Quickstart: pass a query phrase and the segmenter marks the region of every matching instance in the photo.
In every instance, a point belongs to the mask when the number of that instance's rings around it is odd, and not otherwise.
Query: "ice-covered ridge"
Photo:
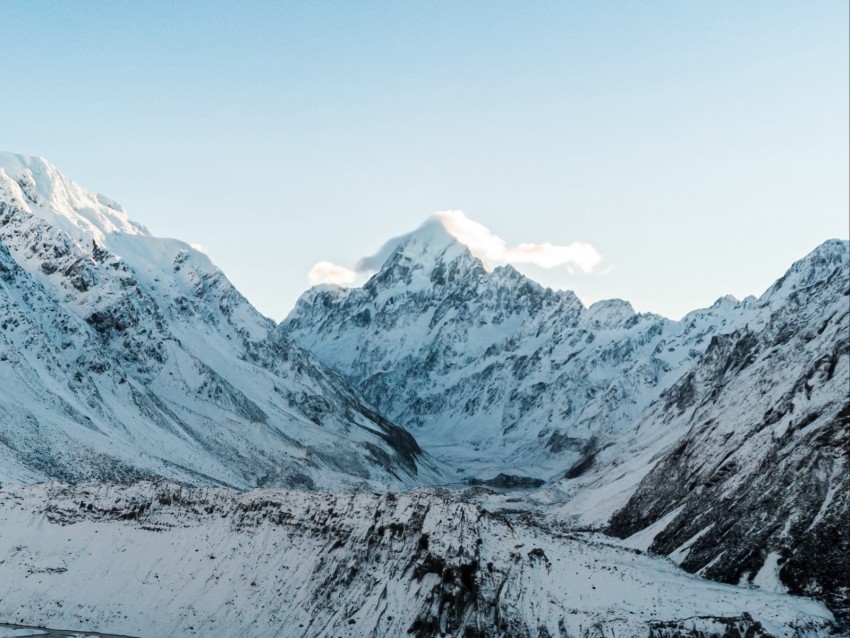
[[[162,273],[172,268],[176,260],[190,261],[196,270],[210,274],[218,270],[207,256],[187,243],[176,239],[153,237],[145,227],[129,218],[121,205],[103,194],[90,192],[63,174],[50,162],[40,157],[0,152],[0,199],[44,221],[49,227],[62,232],[76,244],[81,253],[93,257],[96,250],[104,250],[129,264],[148,285],[154,286]]]

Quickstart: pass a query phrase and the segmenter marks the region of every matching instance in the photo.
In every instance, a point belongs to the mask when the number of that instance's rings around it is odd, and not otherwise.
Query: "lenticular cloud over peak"
[[[389,241],[374,255],[360,259],[352,269],[326,261],[319,262],[308,272],[308,280],[311,285],[325,284],[350,285],[360,282],[375,272],[398,246],[419,235],[440,227],[449,235],[467,247],[473,255],[480,259],[488,269],[507,264],[521,265],[528,264],[548,269],[564,267],[571,273],[579,272],[589,274],[597,268],[603,259],[597,250],[588,243],[576,242],[566,245],[556,245],[549,242],[511,245],[484,225],[469,218],[461,210],[448,210],[435,213],[415,231]]]
[[[576,242],[567,245],[554,245],[548,242],[538,244],[532,243],[522,243],[512,246],[485,226],[467,217],[461,210],[451,210],[436,213],[434,217],[441,222],[444,228],[459,241],[467,246],[474,255],[481,259],[490,267],[508,264],[531,264],[547,269],[564,266],[571,272],[580,271],[587,274],[592,272],[602,261],[602,257],[591,244]]]

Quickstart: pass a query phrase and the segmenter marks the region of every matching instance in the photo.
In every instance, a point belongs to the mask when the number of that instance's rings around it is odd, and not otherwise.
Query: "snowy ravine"
[[[487,512],[457,492],[420,489],[401,494],[323,493],[260,489],[242,494],[211,488],[190,489],[170,484],[140,483],[129,487],[44,485],[0,490],[0,619],[140,636],[556,636],[599,638],[613,636],[827,636],[832,616],[822,605],[811,600],[713,583],[686,574],[664,559],[608,545],[594,535],[560,534],[527,518]]]
[[[441,474],[408,433],[369,409],[347,382],[300,347],[274,332],[275,324],[254,309],[204,254],[177,240],[157,238],[132,221],[113,200],[84,190],[43,159],[0,153],[0,480],[36,481],[54,478],[72,482],[89,479],[123,482],[161,476],[193,484],[230,486],[243,489],[263,485],[339,488],[396,489],[442,481]]]

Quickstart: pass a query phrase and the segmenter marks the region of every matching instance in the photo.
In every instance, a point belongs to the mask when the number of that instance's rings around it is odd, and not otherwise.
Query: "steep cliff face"
[[[177,240],[155,238],[129,219],[113,200],[84,191],[42,159],[0,154],[0,349],[0,414],[0,454],[4,459],[0,479],[37,480],[42,478],[128,480],[161,475],[198,484],[221,484],[244,488],[262,484],[335,488],[348,487],[397,488],[435,481],[438,473],[410,435],[368,408],[348,383],[294,343],[274,333],[274,323],[258,313],[204,254]]]
[[[621,537],[633,534],[668,517],[667,523],[657,528],[649,549],[675,558],[686,570],[728,583],[751,583],[823,598],[845,618],[850,610],[850,524],[850,476],[847,465],[847,451],[850,447],[850,397],[848,391],[850,360],[850,272],[846,242],[828,242],[794,266],[758,301],[759,321],[732,333],[714,336],[697,366],[667,393],[658,407],[644,418],[644,423],[663,422],[687,433],[646,476],[626,506],[612,518],[610,530]]]
[[[760,637],[827,636],[832,626],[829,611],[814,601],[713,583],[690,576],[663,559],[607,545],[591,535],[557,533],[530,519],[485,511],[455,491],[416,490],[402,494],[328,494],[259,489],[246,494],[210,489],[187,489],[175,485],[142,483],[131,487],[54,485],[0,490],[0,556],[0,616],[48,626],[77,627],[140,636],[279,635],[320,636],[569,636],[592,638],[607,636],[687,637],[737,635]]]

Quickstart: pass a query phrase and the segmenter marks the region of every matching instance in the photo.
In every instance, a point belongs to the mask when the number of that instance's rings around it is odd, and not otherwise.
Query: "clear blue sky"
[[[576,289],[584,299],[627,298],[637,307],[676,317],[723,294],[759,294],[792,263],[824,240],[848,235],[848,3],[844,0],[785,1],[557,2],[34,2],[4,2],[0,54],[0,149],[45,156],[82,185],[112,196],[154,233],[202,244],[238,287],[265,313],[280,320],[306,285],[306,272],[321,259],[349,266],[393,236],[409,231],[436,210],[459,209],[510,242],[590,242],[605,259],[592,275],[526,267],[525,271],[550,286]]]

